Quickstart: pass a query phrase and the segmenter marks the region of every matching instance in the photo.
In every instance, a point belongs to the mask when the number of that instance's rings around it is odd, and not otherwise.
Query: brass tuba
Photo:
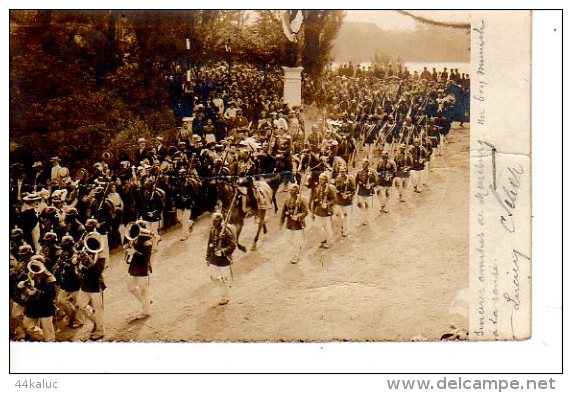
[[[81,276],[85,270],[90,268],[96,263],[98,258],[97,256],[104,248],[104,244],[102,240],[102,235],[96,232],[89,232],[83,239],[82,244],[83,248],[79,252],[77,256],[77,269]]]
[[[35,275],[44,273],[46,271],[46,267],[45,266],[40,260],[36,259],[33,259],[27,264],[27,268],[29,276],[32,277]]]
[[[42,261],[38,259],[32,259],[27,265],[28,274],[25,280],[18,282],[17,287],[20,292],[21,299],[26,303],[32,295],[36,292],[34,277],[45,272],[46,268]]]
[[[137,220],[128,224],[126,227],[126,231],[125,238],[130,242],[134,242],[140,235],[149,236],[151,232],[147,229],[147,225],[145,221],[141,220]]]
[[[126,227],[126,231],[125,236],[128,242],[124,247],[126,251],[124,259],[127,264],[131,263],[133,257],[134,249],[134,244],[137,239],[141,236],[148,237],[152,237],[151,232],[147,229],[147,225],[145,221],[141,220],[137,220],[128,224]]]
[[[83,242],[83,249],[93,254],[97,254],[104,250],[104,245],[102,239],[102,235],[96,232],[90,232],[84,237]]]

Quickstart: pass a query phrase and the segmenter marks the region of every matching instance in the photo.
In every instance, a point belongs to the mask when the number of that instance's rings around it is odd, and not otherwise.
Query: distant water
[[[445,66],[448,70],[457,68],[459,71],[459,73],[470,73],[471,64],[467,62],[405,62],[404,66],[409,67],[408,68],[411,73],[416,70],[420,73],[423,71],[423,67],[427,67],[429,71],[431,71],[434,66],[438,71],[442,71]],[[366,67],[371,66],[371,62],[361,62],[360,65]],[[333,66],[334,69],[340,66],[342,64],[334,61]]]

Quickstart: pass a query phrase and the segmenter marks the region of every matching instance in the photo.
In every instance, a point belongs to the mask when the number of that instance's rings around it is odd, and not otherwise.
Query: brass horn
[[[141,230],[141,227],[136,223],[138,222],[130,222],[126,227],[126,231],[125,236],[127,240],[131,242],[137,239],[140,234]]]
[[[133,222],[129,223],[126,227],[126,232],[125,236],[128,241],[131,242],[135,241],[140,235],[149,236],[150,233],[146,226],[146,222],[140,220]]]
[[[96,254],[104,250],[104,246],[101,234],[96,232],[92,232],[87,234],[83,242],[84,249],[91,253]]]
[[[39,260],[31,260],[27,265],[27,270],[29,271],[30,275],[35,275],[45,273],[46,269],[45,265]]]

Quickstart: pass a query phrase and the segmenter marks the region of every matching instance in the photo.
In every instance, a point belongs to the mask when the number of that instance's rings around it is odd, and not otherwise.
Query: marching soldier
[[[394,181],[395,186],[399,194],[399,200],[404,203],[403,193],[407,188],[407,180],[410,176],[409,172],[412,166],[412,158],[409,152],[406,151],[406,145],[402,143],[399,147],[399,151],[395,158],[395,162],[397,166],[397,170],[396,175]]]
[[[322,238],[320,246],[322,248],[330,249],[331,239],[333,232],[332,221],[333,207],[336,202],[336,188],[328,182],[328,173],[320,173],[318,180],[318,184],[313,193],[310,208],[312,212],[312,218],[317,220],[318,225],[321,231]]]
[[[149,280],[149,274],[152,273],[151,258],[153,242],[151,232],[145,226],[144,221],[138,221],[133,224],[139,226],[139,233],[126,250],[126,261],[129,265],[128,271],[129,277],[127,284],[128,289],[139,302],[141,306],[141,311],[137,314],[136,319],[144,319],[150,317]]]
[[[422,189],[423,179],[423,173],[425,168],[427,157],[427,152],[425,148],[421,144],[419,138],[415,138],[413,147],[409,150],[412,158],[411,177],[414,192],[421,193]]]
[[[362,161],[362,168],[357,172],[356,176],[357,192],[358,196],[357,203],[358,208],[362,211],[362,225],[367,225],[369,222],[369,213],[370,203],[373,208],[373,200],[374,190],[376,183],[376,173],[370,166],[369,158],[364,158]]]
[[[430,139],[424,134],[424,137],[421,138],[421,143],[422,147],[426,150],[426,162],[425,169],[423,177],[423,181],[422,183],[423,185],[427,185],[429,180],[430,172],[432,171],[431,166],[433,157],[433,145]]]
[[[207,265],[210,271],[210,277],[213,281],[217,282],[222,290],[222,296],[218,305],[225,305],[229,303],[230,299],[230,292],[232,276],[231,263],[232,265],[232,254],[236,247],[236,237],[232,227],[223,222],[223,217],[221,213],[215,212],[212,217],[212,226],[209,234],[207,252],[206,257]]]
[[[294,264],[298,263],[300,259],[300,253],[305,241],[304,231],[305,223],[305,218],[308,213],[308,208],[307,203],[304,198],[300,195],[300,187],[296,184],[291,184],[289,191],[289,195],[284,204],[280,221],[280,228],[282,228],[286,222],[286,227],[288,235],[288,242],[291,252],[290,261]]]
[[[347,237],[349,228],[350,216],[352,208],[354,195],[355,195],[356,188],[355,181],[352,176],[348,175],[348,166],[342,166],[339,171],[339,175],[334,182],[336,189],[337,196],[336,201],[336,207],[337,209],[336,216],[341,219],[341,233],[342,237]]]
[[[379,187],[377,190],[380,206],[380,211],[385,213],[389,212],[387,205],[391,197],[392,186],[397,170],[397,166],[394,160],[389,159],[389,153],[384,150],[381,155],[381,158],[377,165],[378,183]]]

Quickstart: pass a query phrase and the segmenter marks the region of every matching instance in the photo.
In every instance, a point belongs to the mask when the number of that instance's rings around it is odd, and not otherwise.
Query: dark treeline
[[[193,75],[199,75],[201,68],[230,62],[235,65],[247,62],[259,68],[279,70],[280,65],[290,65],[289,43],[282,31],[280,11],[204,10],[170,11],[77,11],[44,10],[40,11],[11,11],[10,16],[10,147],[12,161],[25,162],[46,159],[56,150],[64,161],[81,165],[101,156],[102,151],[120,152],[140,138],[161,134],[168,138],[175,134],[183,113],[177,110],[183,86],[176,82],[191,68]],[[310,75],[319,74],[323,65],[328,63],[331,43],[341,25],[343,11],[305,10],[307,21],[300,36],[298,61]]]

